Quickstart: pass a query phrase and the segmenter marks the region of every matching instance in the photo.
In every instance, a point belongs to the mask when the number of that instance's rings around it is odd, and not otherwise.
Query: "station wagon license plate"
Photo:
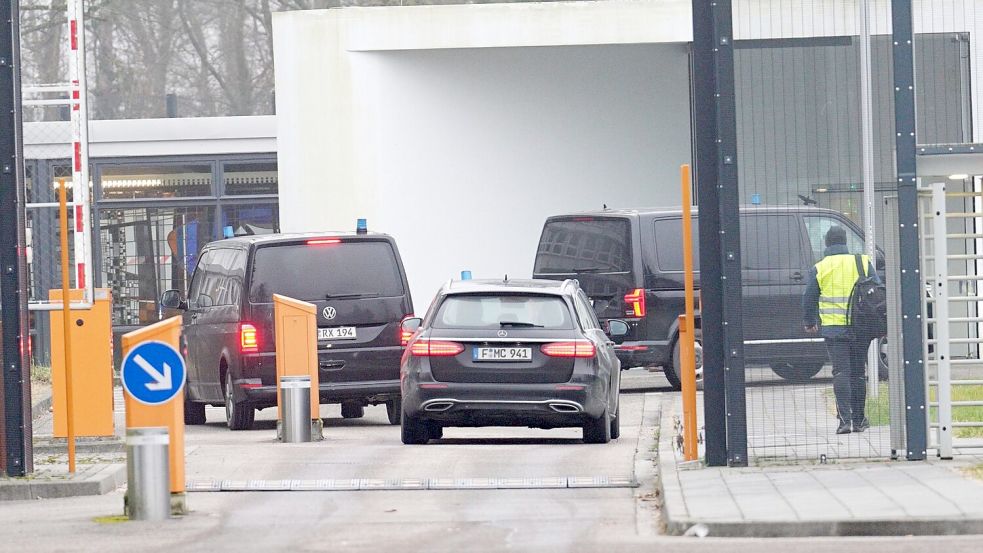
[[[323,340],[356,339],[356,327],[333,327],[329,328],[317,328],[317,340]]]
[[[527,362],[532,360],[531,348],[507,347],[475,347],[473,350],[473,361],[507,361]]]

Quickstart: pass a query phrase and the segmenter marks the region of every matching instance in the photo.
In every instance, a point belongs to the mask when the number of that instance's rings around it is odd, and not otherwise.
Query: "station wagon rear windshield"
[[[332,297],[393,297],[403,295],[404,289],[393,249],[389,243],[381,241],[359,241],[334,244],[295,244],[264,246],[257,249],[253,265],[249,296],[251,303],[270,303],[274,293],[305,301],[323,300]]]
[[[446,298],[441,304],[435,316],[432,327],[437,328],[507,329],[521,328],[573,329],[573,320],[566,303],[559,297],[554,296],[518,295],[454,295]]]
[[[629,223],[627,219],[590,217],[575,217],[575,218],[550,221],[545,225],[538,249],[534,272],[541,274],[553,273],[558,274],[602,273],[627,272],[631,267],[631,247]]]

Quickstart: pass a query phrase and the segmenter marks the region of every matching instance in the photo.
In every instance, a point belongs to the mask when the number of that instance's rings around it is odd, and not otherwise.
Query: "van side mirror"
[[[181,292],[175,289],[168,289],[162,295],[160,301],[162,307],[170,309],[179,309],[184,310],[188,307],[187,302],[182,299]]]
[[[607,334],[612,341],[616,344],[621,344],[624,342],[629,330],[628,324],[624,321],[616,319],[613,319],[606,322]]]
[[[422,319],[415,317],[413,318],[408,318],[402,321],[401,326],[401,331],[409,333],[415,333],[419,329],[422,324]]]

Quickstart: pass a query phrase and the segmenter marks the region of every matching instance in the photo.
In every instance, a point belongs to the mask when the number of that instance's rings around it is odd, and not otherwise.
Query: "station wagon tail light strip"
[[[625,315],[632,317],[644,317],[646,314],[645,290],[641,288],[637,288],[632,290],[624,296],[624,301],[626,302]]]
[[[540,348],[543,353],[550,357],[575,358],[590,358],[595,356],[596,352],[595,346],[592,342],[584,340],[578,340],[567,342],[556,342],[545,344]]]
[[[258,333],[256,328],[254,325],[247,323],[240,323],[240,351],[243,353],[254,353],[258,352]]]
[[[415,342],[410,348],[412,355],[423,357],[445,357],[456,356],[464,351],[464,346],[456,342],[422,339]]]

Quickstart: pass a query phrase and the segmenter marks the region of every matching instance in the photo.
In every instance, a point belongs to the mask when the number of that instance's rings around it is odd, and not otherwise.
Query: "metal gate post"
[[[701,313],[704,350],[704,399],[708,465],[744,466],[748,464],[742,318],[742,288],[736,132],[736,101],[731,0],[693,0],[693,123],[700,218]]]
[[[888,369],[888,396],[890,428],[891,458],[896,460],[905,447],[904,419],[905,421],[903,372],[901,349],[902,336],[900,325],[901,318],[900,293],[899,287],[895,284],[887,287],[887,299],[888,315],[886,352]],[[884,235],[885,271],[886,282],[897,283],[900,279],[897,209],[897,196],[885,196],[884,201],[883,217],[885,231]],[[869,371],[879,374],[878,359]]]
[[[951,426],[952,412],[951,408],[949,306],[948,288],[949,284],[947,231],[946,186],[944,181],[932,184],[933,253],[934,261],[934,284],[933,288],[934,302],[933,318],[935,322],[935,352],[937,371],[938,432],[939,456],[947,459],[952,457],[952,430]]]
[[[912,0],[892,0],[892,48],[894,83],[896,146],[896,161],[898,184],[901,275],[903,353],[905,381],[907,460],[925,460],[927,451],[925,380],[925,369],[923,359],[923,339],[921,323],[921,297],[923,293],[919,272],[918,201],[916,167],[915,107]]]

